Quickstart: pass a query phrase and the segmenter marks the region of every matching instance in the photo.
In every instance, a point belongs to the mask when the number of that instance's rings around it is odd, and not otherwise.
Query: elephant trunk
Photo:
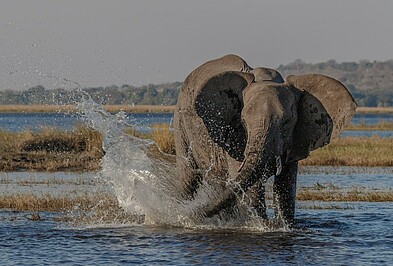
[[[219,192],[216,199],[211,201],[205,206],[202,208],[203,216],[210,217],[225,209],[230,208],[236,204],[237,197],[250,189],[250,187],[257,183],[258,180],[266,181],[270,176],[276,173],[276,163],[273,155],[269,155],[270,151],[271,140],[268,140],[271,134],[263,134],[259,133],[257,134],[250,134],[245,151],[245,158],[242,164],[238,170],[238,175],[231,181],[229,188]]]
[[[258,180],[262,180],[264,183],[271,175],[279,174],[281,167],[281,157],[276,155],[275,131],[270,129],[275,126],[269,123],[261,123],[258,132],[250,132],[245,151],[244,160],[238,170],[238,175],[235,180],[245,192]]]
[[[230,187],[220,192],[216,200],[209,203],[209,206],[205,206],[204,211],[205,216],[211,216],[226,208],[230,207],[236,203],[237,195],[242,195],[250,189],[250,187],[259,182],[264,182],[270,177],[274,175],[279,175],[281,171],[281,157],[283,153],[284,143],[281,136],[279,136],[279,129],[284,117],[284,109],[279,100],[275,99],[277,96],[274,90],[264,84],[253,83],[246,88],[243,92],[243,98],[244,106],[241,114],[243,125],[247,132],[247,142],[244,151],[244,159],[236,174],[232,176],[232,183]]]
[[[236,180],[245,191],[258,180],[266,181],[270,176],[279,174],[281,170],[281,156],[283,149],[283,143],[278,135],[278,128],[283,118],[283,108],[278,103],[278,101],[267,101],[273,97],[265,97],[272,92],[260,88],[258,85],[248,87],[243,94],[244,100],[244,107],[242,113],[242,118],[244,125],[247,130],[247,142],[244,153],[244,160],[239,169]]]

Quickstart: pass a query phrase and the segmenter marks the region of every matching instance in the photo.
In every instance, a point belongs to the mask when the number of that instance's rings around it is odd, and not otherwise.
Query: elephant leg
[[[285,165],[280,175],[276,176],[274,179],[273,189],[275,212],[275,217],[277,218],[281,216],[284,220],[286,222],[290,224],[294,223],[295,210],[296,190],[296,184],[298,165],[297,161]]]

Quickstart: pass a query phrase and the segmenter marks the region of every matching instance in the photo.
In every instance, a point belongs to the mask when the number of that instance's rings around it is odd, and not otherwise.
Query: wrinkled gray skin
[[[276,70],[265,68],[250,68],[242,58],[235,55],[227,55],[221,58],[210,61],[197,68],[186,78],[181,89],[174,118],[177,166],[183,198],[192,199],[203,181],[209,184],[216,190],[216,197],[203,208],[202,216],[212,216],[224,210],[232,209],[240,198],[248,200],[262,218],[267,218],[264,193],[264,184],[269,177],[274,176],[273,188],[276,217],[280,217],[290,224],[294,222],[297,168],[298,161],[307,157],[310,151],[328,144],[332,138],[336,136],[351,119],[356,110],[356,104],[344,85],[332,78],[316,74],[288,76],[286,82]],[[233,181],[229,186],[227,180]]]

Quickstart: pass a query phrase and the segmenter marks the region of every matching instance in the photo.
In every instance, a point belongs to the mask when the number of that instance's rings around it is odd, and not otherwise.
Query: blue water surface
[[[44,127],[49,127],[58,128],[64,130],[73,130],[80,121],[76,115],[71,113],[0,113],[0,130],[16,132],[26,130],[38,131]],[[126,117],[126,122],[134,127],[139,131],[144,132],[148,132],[151,124],[164,123],[169,124],[173,122],[173,113],[128,113]],[[353,124],[367,123],[368,124],[376,124],[383,121],[389,122],[393,122],[393,114],[355,114],[352,120]],[[340,134],[340,136],[361,136],[368,137],[372,136],[393,137],[393,131],[345,131]]]
[[[319,210],[301,209],[297,211],[297,227],[289,232],[274,232],[266,233],[232,230],[196,230],[180,228],[136,226],[105,228],[66,228],[50,220],[52,214],[48,213],[42,216],[48,221],[37,222],[22,220],[0,222],[0,265],[129,265],[133,264],[144,265],[307,265],[390,265],[393,261],[393,205],[385,203],[354,203],[351,210]],[[0,216],[18,215],[1,211]]]
[[[173,265],[393,265],[393,204],[389,202],[334,202],[298,201],[296,212],[296,227],[288,231],[278,230],[271,232],[241,229],[195,229],[144,225],[100,224],[91,224],[79,228],[57,220],[62,214],[45,212],[40,214],[42,221],[33,221],[28,219],[33,213],[10,211],[6,209],[0,209],[0,265]],[[322,185],[328,183],[341,187],[356,187],[374,190],[393,190],[393,168],[309,167],[301,167],[297,187],[310,187],[317,183]],[[38,181],[48,179],[56,179],[71,180],[84,178],[91,179],[95,175],[91,173],[22,173],[14,172],[0,174],[2,193],[25,190],[14,186],[26,187],[17,180]],[[27,188],[38,193],[37,186],[45,188],[50,192],[56,190],[65,191],[66,182],[49,186],[44,182]],[[311,208],[306,206],[319,206],[319,208]]]
[[[76,114],[68,113],[0,113],[0,129],[6,131],[10,131],[14,132],[27,130],[36,131],[46,127],[50,127],[65,130],[71,130],[75,128],[77,124],[81,122]],[[149,124],[165,123],[169,124],[173,119],[173,113],[128,113],[127,115],[126,122],[135,127],[141,131],[145,131],[149,130]]]

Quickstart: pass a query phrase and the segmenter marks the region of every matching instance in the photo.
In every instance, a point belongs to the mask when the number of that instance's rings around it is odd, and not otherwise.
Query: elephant
[[[273,191],[275,211],[275,217],[281,217],[287,224],[294,224],[295,212],[296,184],[298,168],[298,161],[307,158],[311,151],[328,144],[350,121],[355,112],[357,106],[352,96],[341,82],[330,77],[318,74],[289,75],[285,80],[277,70],[265,67],[251,68],[240,56],[229,54],[220,58],[209,61],[200,66],[189,74],[182,85],[174,114],[174,130],[177,174],[181,182],[181,195],[187,199],[193,199],[204,181],[214,187],[215,199],[205,205],[202,216],[210,217],[236,205],[246,194],[250,204],[261,218],[267,219],[265,197],[265,182],[274,175]]]

